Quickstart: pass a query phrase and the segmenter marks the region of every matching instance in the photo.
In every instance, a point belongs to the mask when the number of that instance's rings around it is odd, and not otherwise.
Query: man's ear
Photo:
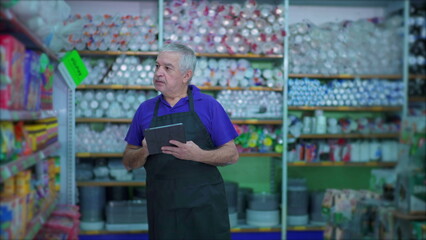
[[[185,84],[187,84],[190,80],[193,74],[192,70],[188,70],[185,74],[184,76],[184,80],[183,78]]]

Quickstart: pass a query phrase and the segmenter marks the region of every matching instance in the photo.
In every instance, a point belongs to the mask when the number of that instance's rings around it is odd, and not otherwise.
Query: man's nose
[[[155,69],[155,75],[160,76],[164,74],[164,71],[162,67],[157,67],[159,68]]]

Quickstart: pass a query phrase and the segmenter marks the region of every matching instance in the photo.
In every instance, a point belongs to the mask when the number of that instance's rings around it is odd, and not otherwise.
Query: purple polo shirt
[[[213,144],[217,147],[221,146],[231,140],[236,138],[238,135],[233,125],[223,107],[211,96],[201,93],[199,89],[193,85],[188,86],[192,89],[194,104],[194,109],[200,118],[206,129],[210,134]],[[132,122],[125,138],[128,144],[139,146],[141,146],[144,138],[143,130],[150,127],[149,126],[152,120],[155,106],[158,99],[160,99],[158,114],[159,116],[189,111],[189,102],[188,97],[184,97],[177,102],[174,107],[170,106],[161,94],[142,103],[137,110],[133,118]]]

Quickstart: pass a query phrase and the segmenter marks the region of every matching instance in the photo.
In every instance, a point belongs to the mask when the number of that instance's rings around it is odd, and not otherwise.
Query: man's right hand
[[[123,164],[127,170],[135,169],[144,166],[144,165],[149,154],[149,152],[146,141],[147,140],[143,139],[142,144],[142,146],[138,146],[129,144],[127,144],[126,148],[123,154],[123,158],[122,160]]]

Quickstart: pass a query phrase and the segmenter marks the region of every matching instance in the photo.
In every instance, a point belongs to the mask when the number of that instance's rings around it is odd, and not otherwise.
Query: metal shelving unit
[[[131,123],[132,119],[124,118],[76,118],[76,122],[79,123],[108,123],[106,122],[113,123]],[[282,124],[282,120],[270,120],[264,119],[266,120],[260,119],[231,119],[232,123],[237,124],[246,124],[273,125],[280,125]]]
[[[293,106],[287,106],[288,93],[287,84],[289,78],[315,78],[323,80],[332,79],[352,79],[356,78],[365,79],[376,78],[394,80],[403,80],[406,87],[408,76],[404,70],[401,75],[350,75],[346,74],[332,75],[304,74],[292,74],[288,72],[288,62],[292,60],[288,57],[289,44],[287,35],[284,39],[284,55],[262,55],[246,54],[242,55],[216,54],[197,54],[201,57],[220,58],[245,58],[277,60],[282,60],[284,69],[283,84],[283,88],[274,89],[262,87],[238,88],[201,86],[201,89],[207,91],[232,90],[248,90],[279,91],[283,93],[283,115],[281,120],[232,120],[237,124],[267,124],[282,125],[283,129],[283,144],[284,148],[283,153],[241,153],[240,156],[266,156],[282,159],[282,177],[281,200],[282,206],[287,206],[287,185],[288,167],[394,167],[395,163],[376,162],[358,163],[340,163],[336,162],[306,163],[288,163],[286,153],[289,135],[287,135],[288,129],[286,122],[289,111],[311,111],[320,110],[334,112],[353,112],[357,113],[368,112],[378,113],[401,112],[404,117],[407,107],[405,103],[403,106],[390,107],[386,106],[354,107],[341,106],[331,107]],[[382,7],[386,6],[389,2],[384,0],[367,2],[350,0],[340,1],[314,1],[292,0],[283,0],[284,10],[284,15],[286,19],[284,29],[288,34],[289,30],[288,21],[290,15],[289,8],[290,4],[301,5],[340,6],[378,6]],[[399,133],[388,133],[384,134],[349,134],[332,135],[328,134],[320,135],[303,135],[299,138],[307,139],[330,138],[364,139],[375,138],[387,139],[399,137]],[[282,224],[280,228],[269,228],[264,231],[279,231],[283,233],[287,231],[322,231],[325,227],[305,226],[287,227],[287,212],[285,207],[282,207],[281,220]],[[81,90],[90,89],[113,89],[154,90],[152,86],[99,85],[80,85],[77,89]],[[137,56],[155,56],[157,52],[119,52],[81,51],[80,54],[87,56],[117,56],[123,54]],[[77,118],[75,122],[80,123],[110,122],[113,123],[130,123],[132,119],[107,119]],[[163,0],[158,0],[159,32],[159,46],[161,47],[163,43]],[[111,157],[121,157],[122,153],[77,153],[76,157],[84,158]],[[407,0],[400,0],[406,5],[401,7],[407,12]],[[99,231],[95,234],[108,234],[108,231]],[[406,34],[404,34],[404,47],[407,43]],[[405,63],[408,55],[404,53],[403,59]],[[286,239],[286,234],[282,234],[282,239]],[[404,15],[406,20],[408,15]],[[81,182],[77,185],[81,186]],[[88,232],[84,234],[92,234]]]
[[[39,151],[27,156],[23,156],[13,161],[0,165],[0,183],[2,183],[7,179],[14,176],[16,174],[33,166],[38,162],[44,160],[46,157],[51,155],[56,152],[59,147],[60,149],[60,142],[56,142],[52,144]]]
[[[0,166],[0,183],[2,184],[7,179],[22,171],[30,168],[51,155],[60,156],[61,161],[60,192],[51,195],[45,198],[41,203],[41,208],[28,223],[25,229],[24,239],[33,239],[37,233],[53,211],[58,203],[67,204],[74,204],[74,190],[75,186],[74,175],[74,137],[73,133],[74,127],[74,84],[68,80],[62,77],[56,69],[60,59],[57,54],[50,49],[25,25],[20,20],[10,9],[0,9],[0,20],[3,22],[1,32],[10,34],[26,45],[26,48],[35,49],[40,52],[46,54],[55,68],[53,86],[53,110],[41,111],[30,111],[0,110],[0,121],[31,121],[54,117],[58,118],[58,141],[30,155],[19,157],[15,160],[5,163]]]

